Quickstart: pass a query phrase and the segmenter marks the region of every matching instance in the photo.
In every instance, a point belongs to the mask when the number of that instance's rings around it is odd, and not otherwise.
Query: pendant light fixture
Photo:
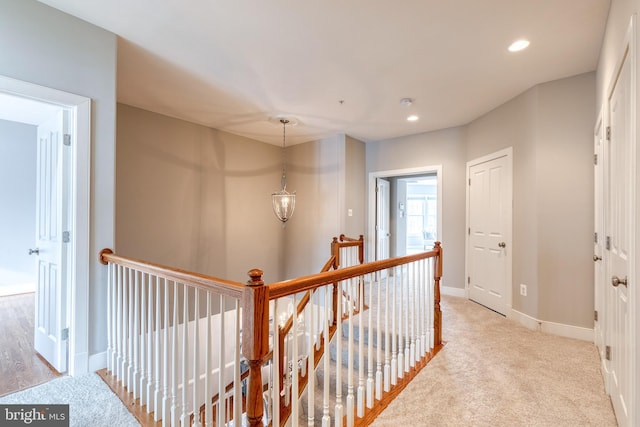
[[[286,125],[289,124],[289,120],[285,118],[278,119],[283,126],[282,164],[281,190],[277,192],[272,193],[272,203],[274,212],[277,218],[281,221],[284,226],[294,213],[295,205],[295,192],[291,193],[286,191],[285,153],[286,133]]]

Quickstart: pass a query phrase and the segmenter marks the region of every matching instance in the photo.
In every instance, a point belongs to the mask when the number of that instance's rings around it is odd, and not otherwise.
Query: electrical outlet
[[[527,285],[525,284],[520,284],[520,292],[521,296],[527,296]]]

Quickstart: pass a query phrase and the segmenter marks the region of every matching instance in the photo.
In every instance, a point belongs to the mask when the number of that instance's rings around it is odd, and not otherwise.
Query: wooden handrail
[[[294,279],[273,283],[269,285],[269,299],[272,300],[296,293],[314,289],[351,278],[398,266],[412,262],[433,257],[438,257],[441,253],[440,243],[436,242],[435,248],[429,251],[416,254],[376,261],[371,262],[364,264],[301,277]],[[441,277],[441,264],[438,269],[439,277]]]
[[[112,250],[107,248],[100,251],[100,262],[105,265],[111,262],[126,267],[132,268],[141,272],[151,274],[158,277],[192,286],[207,291],[214,291],[224,295],[240,299],[244,293],[245,284],[215,277],[191,272],[184,270],[170,267],[159,264],[151,263],[132,258],[115,255]]]

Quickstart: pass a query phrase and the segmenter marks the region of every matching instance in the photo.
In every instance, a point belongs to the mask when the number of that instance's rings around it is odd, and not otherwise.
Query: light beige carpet
[[[498,314],[466,299],[445,296],[442,301],[443,321],[443,338],[447,343],[443,350],[433,359],[374,422],[374,426],[617,426],[609,398],[605,393],[597,351],[593,343],[560,337],[529,330]]]

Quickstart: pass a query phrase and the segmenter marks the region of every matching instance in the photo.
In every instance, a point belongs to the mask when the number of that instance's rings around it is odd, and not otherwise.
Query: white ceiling
[[[605,0],[195,0],[186,2],[158,0],[39,0],[44,3],[118,34],[118,101],[138,107],[278,145],[282,143],[282,127],[268,120],[281,115],[297,118],[299,125],[287,131],[287,145],[344,132],[363,141],[379,140],[466,124],[536,84],[595,70],[610,2]],[[520,37],[531,40],[529,49],[515,54],[506,51],[509,44]],[[410,108],[399,104],[403,96],[415,99]],[[409,113],[420,116],[418,122],[406,122]]]

